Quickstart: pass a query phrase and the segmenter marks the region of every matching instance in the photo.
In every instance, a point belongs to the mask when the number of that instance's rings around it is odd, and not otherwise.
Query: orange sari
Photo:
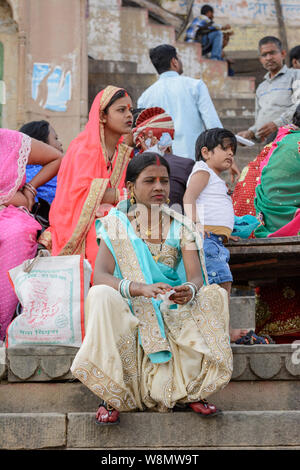
[[[99,213],[99,208],[104,216],[112,206],[101,204],[106,188],[119,188],[121,196],[125,185],[125,179],[126,169],[133,149],[119,141],[110,166],[105,146],[104,133],[104,126],[100,121],[100,113],[107,105],[111,99],[120,88],[108,86],[97,95],[90,110],[88,123],[85,128],[71,143],[63,160],[58,174],[56,195],[51,207],[49,215],[50,227],[41,236],[39,240],[53,255],[65,255],[82,254],[90,261],[93,270],[98,249],[96,238],[95,224],[96,212]]]

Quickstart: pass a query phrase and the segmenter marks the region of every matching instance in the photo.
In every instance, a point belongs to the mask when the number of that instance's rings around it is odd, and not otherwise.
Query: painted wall
[[[98,60],[129,61],[137,63],[137,70],[140,74],[147,73],[157,74],[149,58],[149,49],[163,43],[176,44],[174,29],[171,27],[150,22],[147,11],[143,9],[133,8],[120,8],[120,4],[118,0],[111,1],[103,0],[100,2],[97,0],[89,0],[88,35],[88,51],[89,55]],[[182,42],[176,45],[180,53],[184,68],[184,74],[198,78],[205,74],[209,73],[209,64],[198,62],[201,58],[201,48],[197,45]],[[217,82],[223,81],[227,73],[225,64],[217,64]]]
[[[26,0],[26,9],[28,14],[26,72],[26,76],[27,120],[40,119],[46,119],[52,124],[62,141],[65,148],[68,144],[80,131],[86,117],[87,88],[86,84],[87,66],[87,55],[85,49],[84,25],[85,21],[85,0],[50,0],[46,2],[38,0]]]
[[[44,119],[48,120],[58,133],[65,149],[73,138],[78,134],[85,124],[87,119],[87,59],[86,36],[86,0],[0,0],[0,41],[3,45],[4,56],[3,71],[3,77],[6,87],[6,103],[2,105],[2,113],[1,126],[17,130],[25,122]]]
[[[278,36],[278,29],[275,5],[273,0],[213,0],[209,1],[195,0],[193,11],[193,15],[197,16],[200,12],[202,5],[207,3],[214,7],[215,13],[215,21],[224,24],[229,22],[233,27],[235,33],[226,49],[229,50],[256,50],[258,41],[262,37],[266,35],[273,35]],[[300,0],[281,0],[282,9],[287,32],[288,44],[290,48],[300,43]],[[177,0],[173,1],[167,0],[162,0],[162,6],[173,13],[186,14],[186,0]]]
[[[3,61],[1,65],[3,66],[3,74],[2,79],[5,85],[5,103],[2,105],[2,87],[0,87],[1,124],[1,127],[16,128],[17,123],[16,119],[17,113],[17,91],[18,61],[18,57],[16,53],[18,44],[18,24],[14,21],[12,10],[8,3],[2,0],[0,2],[0,41],[3,46]]]

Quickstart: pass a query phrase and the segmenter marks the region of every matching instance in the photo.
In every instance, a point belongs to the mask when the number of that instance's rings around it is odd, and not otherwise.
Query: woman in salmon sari
[[[53,255],[62,255],[83,254],[90,262],[93,269],[98,249],[94,222],[96,217],[102,217],[123,198],[127,196],[124,180],[127,165],[133,149],[121,142],[121,136],[131,132],[132,120],[132,102],[126,91],[109,85],[97,95],[92,105],[89,115],[89,120],[84,130],[70,144],[58,174],[56,195],[51,207],[49,215],[50,226],[48,230],[43,233],[39,240]]]

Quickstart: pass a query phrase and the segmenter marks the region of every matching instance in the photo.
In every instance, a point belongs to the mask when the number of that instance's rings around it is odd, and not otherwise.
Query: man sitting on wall
[[[223,60],[222,50],[224,46],[223,35],[223,31],[231,30],[231,26],[228,24],[223,27],[214,23],[214,9],[209,5],[204,5],[201,9],[201,15],[193,20],[187,29],[185,40],[187,42],[200,42],[202,46],[202,55],[206,55],[210,52],[211,54],[210,59]],[[233,34],[233,31],[225,33],[227,36]],[[229,42],[227,37],[227,41],[225,45]]]

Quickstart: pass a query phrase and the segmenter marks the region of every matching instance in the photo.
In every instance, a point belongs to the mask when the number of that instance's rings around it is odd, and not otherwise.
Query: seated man
[[[204,5],[201,9],[201,15],[195,18],[189,26],[186,32],[185,42],[200,42],[202,46],[202,55],[205,55],[211,52],[211,59],[223,60],[222,53],[222,49],[224,44],[222,31],[228,30],[232,27],[228,24],[223,26],[215,24],[213,20],[214,16],[214,9],[209,5]]]

